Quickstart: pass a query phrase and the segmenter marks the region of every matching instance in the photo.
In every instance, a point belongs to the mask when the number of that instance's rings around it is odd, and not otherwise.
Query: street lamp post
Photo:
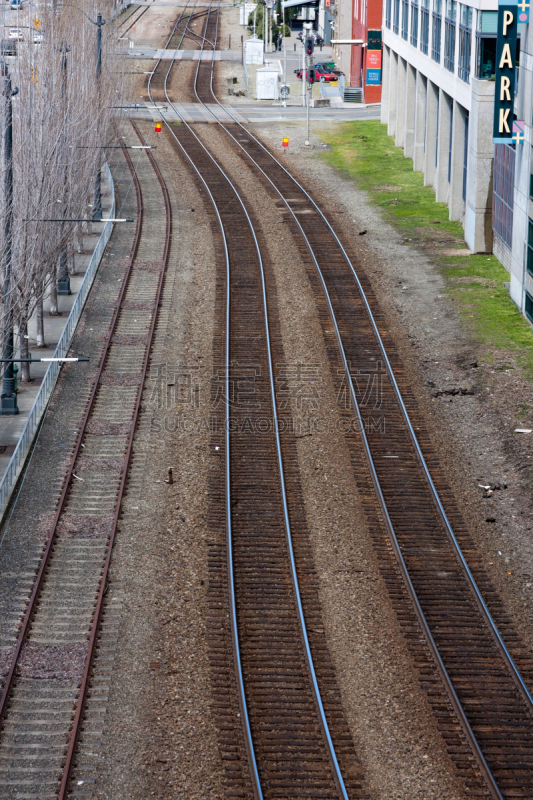
[[[102,221],[101,189],[101,180],[100,165],[98,164],[95,181],[95,191],[92,217],[93,221]],[[102,51],[101,53],[102,27],[105,23],[99,11],[96,22],[90,21],[97,25],[97,51],[96,74],[98,97],[99,101],[99,81],[101,69]],[[98,124],[98,116],[97,118],[97,126]],[[97,112],[99,114],[99,107]]]
[[[57,283],[57,295],[71,295],[70,277],[68,273],[68,255],[66,242],[61,251],[59,261],[59,273]],[[63,124],[66,125],[66,104],[67,82],[67,56],[68,48],[64,39],[61,44],[62,89],[63,111],[64,115]],[[67,190],[67,169],[65,165],[65,193]],[[64,217],[67,218],[66,198],[65,196]]]
[[[0,415],[15,415],[19,413],[15,388],[15,379],[12,359],[14,354],[13,309],[11,297],[12,240],[13,204],[13,173],[12,156],[13,142],[12,119],[12,97],[18,93],[18,88],[13,89],[7,66],[3,65],[2,70],[4,77],[4,90],[3,90],[5,113],[4,144],[4,184],[5,206],[4,245],[4,291],[3,295],[4,309],[4,329],[3,358],[9,360],[5,368],[0,399]]]

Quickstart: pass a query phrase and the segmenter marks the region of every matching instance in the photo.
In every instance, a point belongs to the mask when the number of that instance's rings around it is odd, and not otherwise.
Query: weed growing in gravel
[[[513,350],[529,375],[533,377],[533,332],[512,301],[503,285],[510,278],[507,272],[494,255],[469,255],[465,253],[464,232],[461,224],[449,220],[449,212],[445,203],[436,203],[433,188],[423,186],[423,175],[413,171],[413,160],[404,157],[402,149],[396,147],[393,138],[387,135],[386,127],[376,120],[343,123],[323,132],[323,141],[332,148],[321,155],[325,160],[367,192],[372,203],[381,208],[385,219],[405,235],[405,243],[414,245],[441,267],[446,278],[450,297],[459,303],[461,311],[478,338],[492,350]]]

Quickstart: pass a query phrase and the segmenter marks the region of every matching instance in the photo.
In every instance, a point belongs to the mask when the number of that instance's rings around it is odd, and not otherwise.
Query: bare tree
[[[13,197],[11,309],[21,351],[27,352],[27,328],[30,317],[36,311],[37,325],[37,346],[44,346],[43,298],[48,291],[50,299],[50,313],[57,313],[57,272],[59,258],[65,267],[76,246],[79,225],[74,220],[90,218],[94,193],[94,180],[102,162],[102,148],[112,137],[113,106],[120,106],[124,87],[122,65],[126,59],[119,59],[115,49],[116,40],[110,20],[102,31],[102,68],[97,79],[97,29],[94,23],[98,10],[111,18],[111,4],[107,1],[97,9],[92,1],[76,0],[71,4],[58,2],[56,8],[38,4],[39,21],[30,1],[28,8],[30,27],[23,31],[24,41],[19,43],[17,59],[9,59],[13,85],[18,86],[19,94],[13,101]],[[5,197],[0,196],[0,264],[5,264],[4,220],[8,211]],[[0,309],[3,329],[7,311]],[[23,371],[24,379],[29,379],[29,369]]]

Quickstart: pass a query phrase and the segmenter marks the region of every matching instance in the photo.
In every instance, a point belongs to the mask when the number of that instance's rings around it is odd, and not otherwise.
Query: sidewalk
[[[36,325],[35,316],[31,318],[28,326],[30,358],[52,357],[76,299],[94,250],[102,232],[112,204],[112,191],[103,169],[102,174],[102,197],[103,221],[99,223],[90,223],[91,233],[83,233],[83,252],[75,255],[75,273],[70,276],[71,296],[58,296],[58,306],[60,315],[53,317],[49,315],[49,304],[47,296],[45,300],[44,324],[46,348],[36,350]],[[31,364],[31,383],[19,383],[17,396],[18,400],[19,414],[15,416],[0,416],[0,481],[3,476],[16,447],[50,363]]]

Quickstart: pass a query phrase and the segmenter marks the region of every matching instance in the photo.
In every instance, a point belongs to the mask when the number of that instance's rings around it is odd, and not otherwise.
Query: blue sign
[[[381,69],[366,69],[366,85],[381,85]]]
[[[529,23],[529,13],[530,3],[526,0],[518,0],[518,19],[519,23]]]

